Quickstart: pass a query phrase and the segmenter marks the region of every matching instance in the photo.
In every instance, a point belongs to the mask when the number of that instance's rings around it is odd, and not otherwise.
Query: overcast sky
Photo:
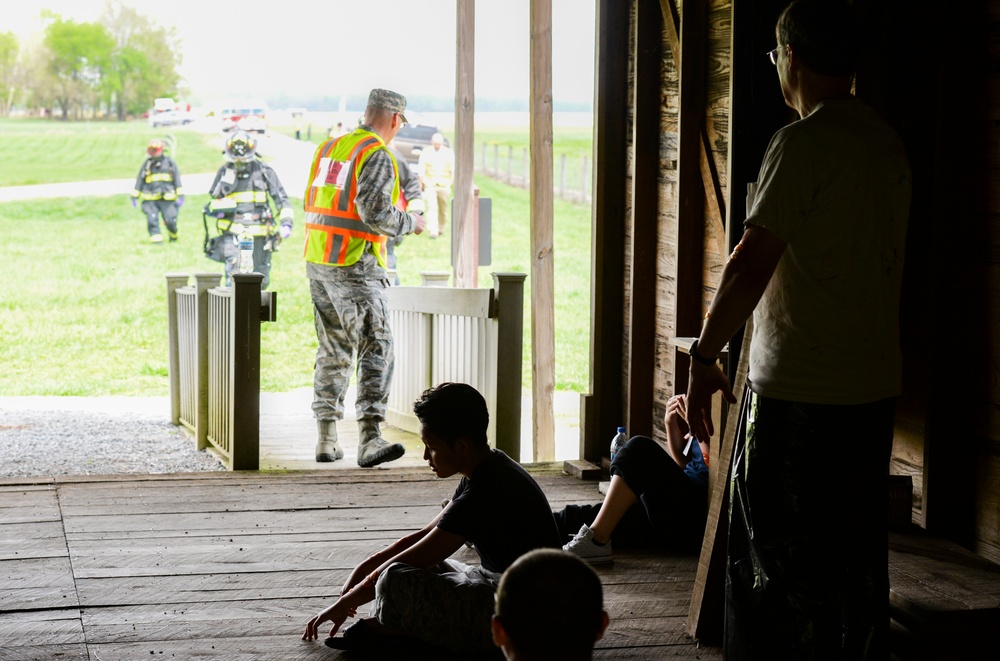
[[[183,55],[181,72],[196,99],[208,105],[223,96],[330,95],[365,93],[372,87],[392,88],[406,95],[452,96],[455,83],[455,29],[457,0],[281,0],[274,2],[226,0],[121,0],[162,26],[175,26],[181,35]],[[526,99],[529,93],[529,0],[480,0],[476,5],[476,94],[480,97]],[[555,102],[593,102],[595,0],[553,0],[553,95]],[[4,3],[0,29],[26,36],[40,29],[39,13],[44,7],[76,21],[96,21],[106,0],[17,0]],[[245,94],[247,81],[258,81],[260,93]]]

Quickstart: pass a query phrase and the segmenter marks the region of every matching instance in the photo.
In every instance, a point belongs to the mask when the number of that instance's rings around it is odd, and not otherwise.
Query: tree
[[[56,82],[55,98],[62,112],[62,120],[68,120],[70,108],[75,107],[80,115],[88,104],[95,107],[111,65],[114,46],[114,41],[103,26],[97,23],[79,23],[57,17],[46,29],[44,43],[50,54],[49,69]]]
[[[17,36],[10,32],[0,33],[0,114],[5,115],[9,114],[14,95],[17,88],[19,43]]]
[[[116,43],[106,88],[113,96],[113,104],[118,119],[123,122],[129,114],[138,114],[149,107],[152,99],[161,96],[171,96],[176,92],[180,77],[178,71],[180,60],[177,32],[175,28],[166,29],[158,27],[134,9],[123,5],[119,0],[107,0],[100,21]]]

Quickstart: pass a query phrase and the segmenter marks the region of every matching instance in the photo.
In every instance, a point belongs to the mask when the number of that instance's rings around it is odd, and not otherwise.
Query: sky
[[[164,27],[173,26],[179,30],[183,58],[180,70],[195,100],[203,104],[218,102],[225,96],[334,96],[366,93],[372,87],[384,87],[408,95],[454,96],[455,85],[455,32],[457,0],[281,0],[274,2],[223,0],[119,0]],[[475,6],[476,30],[475,77],[476,97],[505,99],[527,99],[529,95],[529,0],[480,0]],[[555,102],[593,102],[595,0],[553,0],[553,98]],[[11,31],[26,39],[41,30],[40,12],[43,8],[79,22],[97,21],[106,0],[23,0],[6,3],[0,20],[0,31]],[[259,93],[245,94],[247,81],[257,81]]]

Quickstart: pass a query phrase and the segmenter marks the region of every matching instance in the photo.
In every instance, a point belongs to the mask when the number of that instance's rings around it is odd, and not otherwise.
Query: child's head
[[[472,446],[488,447],[487,431],[489,422],[489,414],[485,400],[481,394],[472,386],[462,383],[445,382],[424,391],[413,407],[414,412],[424,429],[452,447],[460,438],[465,438]]]
[[[574,555],[555,549],[538,549],[522,556],[505,571],[498,586],[492,629],[494,640],[503,650],[508,659],[526,661],[538,659],[572,661],[591,659],[594,643],[602,637],[609,622],[608,614],[603,610],[602,584],[593,569]]]

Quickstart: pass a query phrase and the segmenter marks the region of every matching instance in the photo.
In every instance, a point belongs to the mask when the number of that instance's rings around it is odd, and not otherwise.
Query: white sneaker
[[[613,553],[610,541],[602,546],[595,543],[593,531],[585,523],[576,535],[566,544],[562,547],[564,551],[571,553],[589,564],[605,564],[613,561]]]

